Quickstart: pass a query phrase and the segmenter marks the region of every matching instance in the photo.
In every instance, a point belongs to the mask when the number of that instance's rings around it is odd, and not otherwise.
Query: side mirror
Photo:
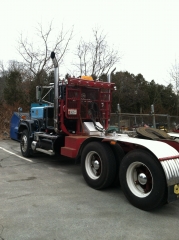
[[[41,100],[41,93],[42,95],[41,87],[40,86],[36,86],[36,100],[39,101]]]
[[[18,109],[18,113],[22,112],[22,108],[20,106]]]

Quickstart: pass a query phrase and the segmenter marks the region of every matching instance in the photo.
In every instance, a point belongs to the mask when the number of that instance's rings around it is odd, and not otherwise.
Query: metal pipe
[[[121,111],[120,104],[118,102],[117,107],[118,121],[118,133],[120,133],[120,115]]]
[[[154,104],[152,104],[151,107],[151,113],[153,117],[153,127],[156,128],[155,115],[154,108]]]
[[[58,104],[59,96],[58,92],[59,80],[59,73],[58,62],[55,56],[55,53],[53,52],[51,52],[51,57],[54,67],[54,129],[57,134],[58,132],[58,122],[59,102]]]
[[[111,71],[112,72],[108,74],[107,79],[108,83],[111,83],[111,74],[117,69],[115,68]]]

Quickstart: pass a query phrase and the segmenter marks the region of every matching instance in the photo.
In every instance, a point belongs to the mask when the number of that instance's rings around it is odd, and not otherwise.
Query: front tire
[[[167,188],[165,175],[161,165],[157,159],[153,155],[148,152],[144,150],[135,150],[128,153],[123,159],[121,163],[120,170],[120,181],[122,189],[126,197],[129,201],[132,204],[136,207],[147,211],[151,210],[161,205],[166,202],[167,192]]]
[[[21,135],[20,146],[21,152],[24,157],[28,157],[32,156],[31,141],[29,137],[28,130],[24,130]]]
[[[82,153],[81,160],[82,173],[85,180],[89,186],[95,189],[102,189],[106,188],[112,184],[115,178],[116,174],[116,162],[114,156],[114,155],[111,149],[106,143],[96,142],[91,142],[86,145]]]

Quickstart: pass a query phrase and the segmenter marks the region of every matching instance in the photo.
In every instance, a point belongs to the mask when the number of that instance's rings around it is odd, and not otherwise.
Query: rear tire
[[[106,188],[112,184],[115,178],[116,168],[116,163],[114,155],[111,149],[106,143],[96,142],[91,142],[86,145],[82,153],[81,160],[82,173],[85,180],[89,186],[95,189],[102,189]]]
[[[166,202],[167,194],[167,187],[165,175],[161,165],[157,159],[153,155],[148,152],[144,150],[135,150],[128,153],[123,159],[121,163],[120,170],[120,181],[122,189],[128,201],[136,207],[147,211],[151,210],[161,205]]]
[[[28,157],[32,156],[33,153],[31,152],[33,152],[31,148],[31,141],[29,137],[28,131],[27,129],[23,131],[21,135],[20,146],[21,152],[24,157]]]

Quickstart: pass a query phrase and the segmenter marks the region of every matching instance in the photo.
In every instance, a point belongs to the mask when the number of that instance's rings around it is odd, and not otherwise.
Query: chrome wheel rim
[[[27,148],[28,140],[26,135],[23,135],[21,142],[21,148],[23,152],[26,152]]]
[[[147,197],[151,192],[153,188],[153,178],[151,173],[148,167],[144,164],[140,162],[132,162],[134,163],[130,164],[127,170],[126,177],[127,183],[130,190],[134,195],[138,197],[143,198]]]
[[[92,151],[88,153],[86,157],[85,164],[85,168],[88,175],[91,179],[96,180],[101,176],[102,170],[102,162],[100,157],[97,152],[93,151]]]

